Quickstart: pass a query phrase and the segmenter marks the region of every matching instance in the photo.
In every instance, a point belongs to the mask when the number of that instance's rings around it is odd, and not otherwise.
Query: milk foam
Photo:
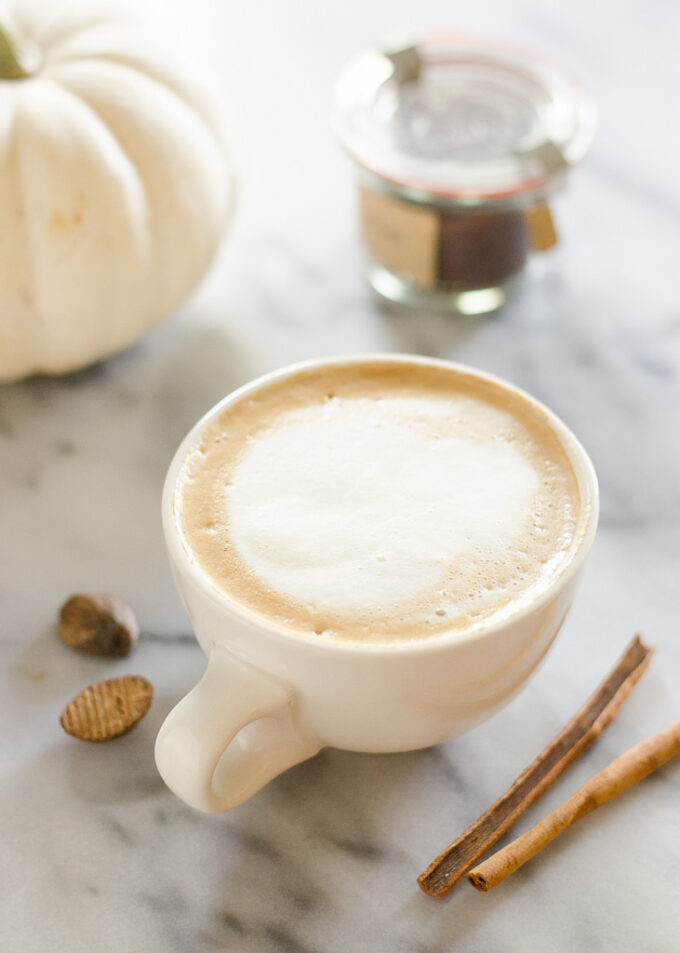
[[[230,523],[232,541],[245,564],[272,589],[322,609],[372,609],[388,604],[394,606],[437,588],[453,562],[463,564],[475,549],[482,547],[488,559],[503,558],[509,547],[516,547],[526,532],[527,505],[540,484],[535,470],[512,445],[492,440],[477,442],[438,433],[443,415],[456,412],[456,404],[414,399],[334,400],[282,417],[276,429],[261,436],[239,463],[226,497],[226,517]],[[450,612],[456,608],[440,596],[437,607]]]
[[[175,496],[175,509],[187,551],[222,591],[245,609],[279,626],[312,637],[386,641],[429,638],[442,633],[468,632],[517,611],[546,589],[566,566],[585,526],[576,480],[565,451],[539,408],[498,385],[443,368],[388,362],[309,371],[268,386],[229,407],[210,424],[184,461]]]

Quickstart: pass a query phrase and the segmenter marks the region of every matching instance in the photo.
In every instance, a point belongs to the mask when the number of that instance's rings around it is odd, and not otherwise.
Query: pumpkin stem
[[[35,70],[36,63],[29,63],[29,59],[34,60],[33,56],[29,56],[29,50],[24,51],[10,39],[7,29],[0,24],[0,80],[14,80],[28,78]]]

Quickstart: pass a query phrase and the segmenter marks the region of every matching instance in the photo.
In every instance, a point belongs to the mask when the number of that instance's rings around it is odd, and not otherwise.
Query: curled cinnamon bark
[[[654,652],[636,635],[614,667],[590,698],[555,738],[526,770],[517,778],[508,791],[427,867],[418,878],[419,885],[429,896],[440,897],[447,893],[454,885],[508,829],[520,815],[544,793],[573,761],[589,747],[615,716],[646,668]]]
[[[626,752],[589,780],[568,799],[533,828],[494,854],[468,873],[468,881],[480,891],[488,891],[524,864],[575,822],[626,791],[680,753],[680,719],[656,735],[642,741]]]

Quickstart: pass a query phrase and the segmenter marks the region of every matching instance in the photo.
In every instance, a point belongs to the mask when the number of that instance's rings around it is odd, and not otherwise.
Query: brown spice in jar
[[[361,217],[364,242],[374,261],[388,271],[427,291],[464,291],[497,287],[506,283],[521,271],[534,244],[527,220],[527,210],[520,208],[483,209],[459,207],[451,208],[441,204],[409,201],[393,194],[365,186],[361,191]]]
[[[442,288],[484,289],[502,285],[523,269],[529,250],[529,239],[523,213],[517,210],[489,212],[459,211],[454,212],[440,211],[436,286]]]

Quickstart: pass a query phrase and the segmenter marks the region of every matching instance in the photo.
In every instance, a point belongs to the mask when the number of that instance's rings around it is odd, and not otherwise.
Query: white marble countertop
[[[30,953],[365,953],[640,951],[675,953],[680,933],[680,765],[673,764],[578,826],[495,892],[483,896],[463,884],[443,902],[424,897],[414,881],[423,866],[495,798],[580,705],[636,630],[659,649],[651,669],[606,734],[516,826],[523,831],[625,748],[679,716],[680,386],[680,179],[677,172],[680,83],[673,84],[680,9],[671,4],[479,0],[453,24],[539,46],[570,64],[592,89],[602,112],[597,142],[557,210],[564,243],[552,262],[501,315],[478,321],[379,309],[364,284],[355,233],[352,176],[328,129],[329,87],[344,59],[379,36],[450,24],[457,11],[442,0],[368,0],[361,4],[251,2],[236,5],[197,0],[190,4],[153,2],[169,29],[200,55],[221,101],[244,174],[239,212],[229,240],[206,282],[180,313],[126,354],[67,379],[39,379],[0,388],[0,712],[0,949]],[[166,712],[197,678],[205,664],[172,585],[160,535],[159,493],[172,452],[194,419],[234,386],[278,365],[311,356],[366,350],[411,351],[460,360],[504,376],[546,401],[573,427],[593,457],[602,483],[602,521],[586,580],[566,626],[539,673],[506,710],[469,734],[430,751],[383,757],[327,751],[280,778],[227,816],[203,816],[187,808],[162,785],[151,756],[155,734]],[[88,682],[130,671],[145,674],[157,686],[153,710],[132,734],[111,745],[89,746],[65,736],[57,721],[62,705]],[[82,591],[114,591],[136,608],[144,632],[135,656],[117,663],[80,657],[57,641],[53,620],[66,594]]]

